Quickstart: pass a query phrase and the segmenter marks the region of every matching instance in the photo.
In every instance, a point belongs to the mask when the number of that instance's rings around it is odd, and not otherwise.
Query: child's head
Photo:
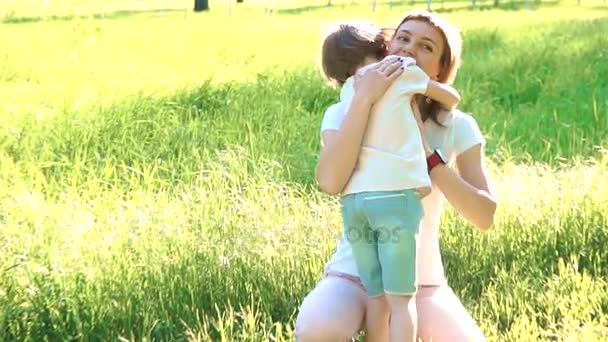
[[[387,38],[383,31],[368,23],[353,23],[349,24],[341,24],[337,28],[327,35],[323,43],[322,50],[322,65],[325,75],[331,80],[342,86],[348,77],[352,76],[358,68],[366,64],[369,60],[376,61],[381,60],[386,54],[388,49]]]

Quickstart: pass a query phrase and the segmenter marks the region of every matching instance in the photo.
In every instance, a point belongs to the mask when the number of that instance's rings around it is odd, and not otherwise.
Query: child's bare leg
[[[416,306],[414,297],[410,295],[393,295],[387,294],[386,296],[390,311],[389,333],[391,342],[415,341],[417,326],[417,321]]]
[[[389,306],[384,295],[369,298],[366,313],[366,342],[387,342],[389,339],[389,315],[390,313]]]

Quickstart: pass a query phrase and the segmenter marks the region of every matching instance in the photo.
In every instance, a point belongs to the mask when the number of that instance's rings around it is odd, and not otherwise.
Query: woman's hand
[[[375,65],[362,71],[363,72],[355,74],[355,81],[354,85],[355,91],[355,97],[360,97],[370,104],[374,103],[383,96],[385,92],[388,88],[404,71],[402,62],[400,57],[396,56],[390,56],[379,62]]]

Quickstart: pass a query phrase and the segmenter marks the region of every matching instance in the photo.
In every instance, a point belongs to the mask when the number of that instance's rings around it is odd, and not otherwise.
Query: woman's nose
[[[413,48],[412,44],[408,43],[407,44],[403,44],[402,48],[401,46],[402,52],[403,54],[408,57],[415,57],[415,51]]]

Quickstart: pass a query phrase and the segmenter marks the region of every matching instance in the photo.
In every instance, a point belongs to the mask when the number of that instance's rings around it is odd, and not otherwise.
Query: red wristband
[[[434,150],[432,154],[427,157],[427,167],[428,173],[430,173],[432,169],[438,165],[442,164],[446,164],[446,162],[441,153],[439,150]]]

